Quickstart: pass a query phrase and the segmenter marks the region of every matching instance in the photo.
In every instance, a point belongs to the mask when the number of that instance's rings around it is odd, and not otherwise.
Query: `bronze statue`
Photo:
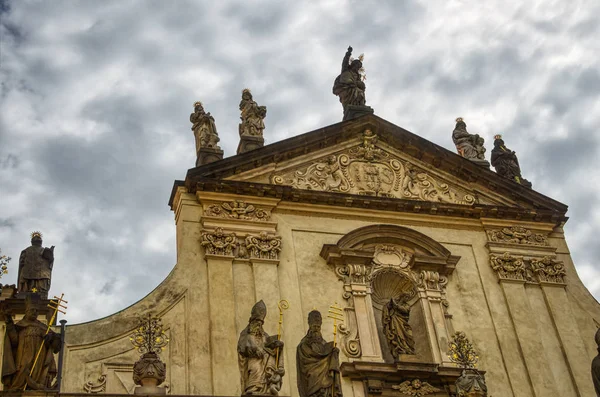
[[[42,247],[42,234],[36,231],[31,234],[31,246],[22,251],[19,260],[18,283],[18,289],[20,293],[37,292],[42,299],[46,299],[50,288],[51,279],[51,275],[54,259],[54,246],[47,248]]]
[[[521,176],[520,166],[515,152],[507,148],[504,144],[501,135],[495,135],[494,148],[491,153],[491,163],[496,170],[497,174],[509,179],[513,180],[522,185],[531,188],[532,184]]]
[[[238,355],[238,362],[241,376],[242,394],[267,395],[277,395],[282,386],[282,378],[285,374],[282,350],[284,343],[279,340],[277,335],[269,336],[262,328],[266,314],[266,306],[261,299],[252,309],[248,325],[240,334],[237,347]]]
[[[57,373],[57,368],[54,358],[54,354],[60,351],[60,335],[50,331],[46,332],[48,328],[47,325],[38,320],[37,296],[27,295],[26,300],[26,308],[24,318],[15,324],[10,314],[5,314],[6,329],[2,367],[2,380],[5,390],[41,390],[50,389]],[[39,351],[39,357],[36,361]]]
[[[357,106],[365,106],[366,102],[365,95],[365,84],[361,75],[362,65],[362,56],[357,59],[351,60],[352,47],[349,47],[343,59],[342,63],[341,74],[335,79],[332,91],[334,95],[338,96],[345,112],[350,105]]]
[[[489,167],[489,163],[485,160],[485,156],[484,154],[486,150],[484,146],[484,139],[477,134],[470,134],[466,128],[466,124],[463,119],[459,117],[456,120],[455,128],[452,134],[452,138],[459,155],[482,165]]]
[[[415,343],[413,337],[412,329],[409,323],[409,316],[411,307],[408,302],[411,296],[407,294],[403,294],[397,298],[392,298],[383,308],[382,322],[384,333],[388,342],[389,347],[395,360],[399,360],[400,354],[415,354]]]
[[[595,341],[597,345],[598,355],[593,359],[591,368],[592,376],[593,381],[597,397],[600,397],[600,327],[595,334]]]
[[[339,349],[334,346],[333,342],[326,342],[321,333],[322,317],[319,311],[314,310],[309,313],[308,318],[309,329],[306,335],[297,347],[296,364],[297,362],[297,381],[300,397],[325,397],[342,396],[342,391],[340,383],[339,366]]]
[[[265,106],[259,106],[253,99],[251,91],[245,88],[242,92],[242,99],[239,105],[239,108],[241,112],[241,119],[242,121],[239,125],[239,136],[252,136],[263,137],[263,131],[265,127],[264,121],[267,111]]]
[[[190,116],[190,120],[193,124],[192,129],[194,133],[196,145],[196,153],[202,148],[206,148],[221,149],[218,145],[219,139],[214,119],[211,115],[210,112],[206,113],[201,102],[196,102],[194,105],[194,112]]]

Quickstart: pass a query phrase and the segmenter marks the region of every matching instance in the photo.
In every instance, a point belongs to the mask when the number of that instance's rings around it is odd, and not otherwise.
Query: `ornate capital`
[[[401,393],[408,396],[413,397],[420,397],[436,393],[442,391],[439,389],[434,387],[428,383],[420,380],[421,379],[415,379],[413,381],[408,380],[398,385],[393,385],[391,389],[397,390]]]
[[[344,282],[344,286],[355,284],[367,285],[369,281],[369,277],[371,272],[370,266],[358,264],[348,264],[344,265],[337,265],[335,268],[335,272],[339,279]]]
[[[210,216],[226,218],[260,221],[268,221],[270,218],[270,212],[266,210],[259,208],[240,200],[235,200],[230,202],[224,202],[220,204],[212,204],[207,207],[205,211],[205,216]]]
[[[514,256],[507,252],[505,252],[501,257],[494,254],[490,254],[490,262],[492,269],[496,271],[500,279],[517,280],[521,280],[526,281],[527,277],[525,263],[522,256]]]
[[[566,274],[564,264],[562,261],[557,261],[550,256],[546,256],[541,259],[532,259],[530,262],[531,271],[535,274],[539,282],[564,284]]]
[[[237,244],[237,237],[235,233],[226,234],[221,227],[217,227],[214,231],[203,231],[201,237],[201,245],[204,247],[206,254],[224,256],[233,256],[234,250]]]
[[[448,280],[446,277],[442,276],[436,271],[430,271],[424,270],[420,272],[420,284],[419,286],[428,290],[436,290],[441,291],[447,286]]]
[[[263,231],[258,235],[248,235],[245,240],[247,250],[250,258],[278,260],[281,249],[281,237],[277,235],[268,233]]]
[[[489,241],[496,242],[503,242],[508,243],[529,245],[544,246],[548,246],[550,245],[546,236],[542,234],[532,232],[531,230],[518,226],[514,226],[510,227],[506,227],[500,230],[488,230],[487,233]]]

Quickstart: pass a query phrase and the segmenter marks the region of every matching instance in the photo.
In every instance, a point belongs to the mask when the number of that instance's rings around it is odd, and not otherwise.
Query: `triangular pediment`
[[[343,196],[378,198],[376,200],[423,202],[482,210],[481,214],[493,213],[504,214],[511,212],[512,216],[533,219],[545,219],[557,222],[565,217],[567,206],[505,178],[450,151],[374,115],[368,115],[300,135],[247,152],[188,170],[186,181],[176,182],[176,186],[185,185],[190,193],[200,189],[215,189],[251,193],[256,190],[258,195],[272,195],[314,202],[339,202]],[[399,203],[396,208],[407,208],[403,204]]]

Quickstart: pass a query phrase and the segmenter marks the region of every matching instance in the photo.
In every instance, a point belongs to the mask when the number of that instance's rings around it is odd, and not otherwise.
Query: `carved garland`
[[[363,142],[361,146],[343,151],[337,154],[321,158],[309,166],[282,174],[272,176],[271,180],[273,184],[288,185],[300,189],[337,192],[372,196],[386,197],[469,205],[478,202],[475,197],[445,183],[437,180],[423,170],[405,161],[393,158],[386,152],[376,147],[377,137],[370,130],[366,130],[363,135]]]
[[[492,269],[496,271],[500,280],[517,280],[531,282],[538,282],[564,284],[566,275],[564,264],[562,261],[557,261],[550,256],[546,256],[541,259],[532,259],[526,260],[521,256],[513,256],[508,251],[501,256],[490,254],[490,262]]]
[[[234,233],[225,233],[221,227],[217,227],[214,231],[203,231],[201,237],[201,245],[204,247],[206,254],[221,256],[234,256],[237,258],[251,258],[262,259],[279,260],[279,254],[281,250],[281,237],[264,231],[257,235],[248,234],[245,239],[240,238]]]
[[[205,216],[210,216],[226,218],[261,221],[268,221],[270,218],[270,212],[266,210],[259,208],[240,200],[237,200],[229,202],[224,202],[220,204],[212,204],[207,207],[205,211]]]
[[[532,232],[531,230],[518,226],[511,227],[507,227],[500,230],[491,230],[487,231],[489,241],[529,245],[548,246],[550,245],[546,236],[542,234]]]

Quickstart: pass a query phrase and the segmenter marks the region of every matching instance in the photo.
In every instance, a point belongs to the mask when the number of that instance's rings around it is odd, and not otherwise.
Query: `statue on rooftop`
[[[501,134],[494,137],[494,148],[491,153],[491,163],[496,170],[497,174],[514,181],[526,187],[531,188],[532,184],[521,176],[521,169],[515,152],[505,147]]]
[[[321,333],[322,317],[320,311],[314,310],[309,313],[308,318],[309,329],[306,335],[297,347],[296,363],[297,361],[297,381],[300,397],[342,397],[342,391],[340,383],[339,364],[339,349],[334,346],[334,342],[326,342]]]
[[[21,252],[19,260],[18,283],[18,289],[19,293],[37,292],[42,299],[46,299],[50,288],[51,279],[51,275],[54,259],[54,246],[48,248],[42,247],[42,234],[36,231],[31,234],[31,246],[25,249]]]
[[[267,313],[266,306],[262,300],[253,305],[248,325],[240,334],[237,349],[243,395],[277,395],[282,385],[282,378],[285,373],[283,355],[281,351],[284,345],[282,341],[278,339],[278,335],[269,336],[263,329],[263,324]]]
[[[194,133],[196,145],[196,152],[198,153],[201,148],[221,149],[218,145],[219,139],[214,119],[210,113],[205,111],[201,102],[194,102],[194,112],[190,116],[190,120],[193,124],[192,129]]]
[[[489,167],[489,163],[485,159],[485,155],[484,139],[477,134],[470,134],[466,128],[466,124],[463,119],[460,117],[456,119],[456,125],[452,134],[452,138],[459,155],[486,167]]]
[[[344,110],[344,120],[359,117],[365,114],[372,114],[374,110],[366,106],[365,91],[366,87],[364,82],[365,78],[362,62],[364,56],[360,55],[358,59],[353,59],[351,56],[353,49],[349,47],[343,59],[342,64],[341,72],[335,80],[332,91],[334,95],[338,96]]]
[[[37,319],[39,295],[34,294],[26,296],[26,305],[24,318],[15,324],[10,314],[5,313],[6,330],[4,342],[4,349],[2,365],[2,382],[5,390],[45,390],[50,389],[57,374],[57,367],[54,358],[54,354],[60,352],[60,335],[48,329],[48,326]]]
[[[264,121],[267,111],[266,106],[259,106],[253,99],[251,91],[247,88],[242,91],[242,99],[239,105],[239,108],[241,112],[241,119],[242,121],[239,125],[239,132],[240,136],[250,136],[263,137],[263,131],[265,127]]]

